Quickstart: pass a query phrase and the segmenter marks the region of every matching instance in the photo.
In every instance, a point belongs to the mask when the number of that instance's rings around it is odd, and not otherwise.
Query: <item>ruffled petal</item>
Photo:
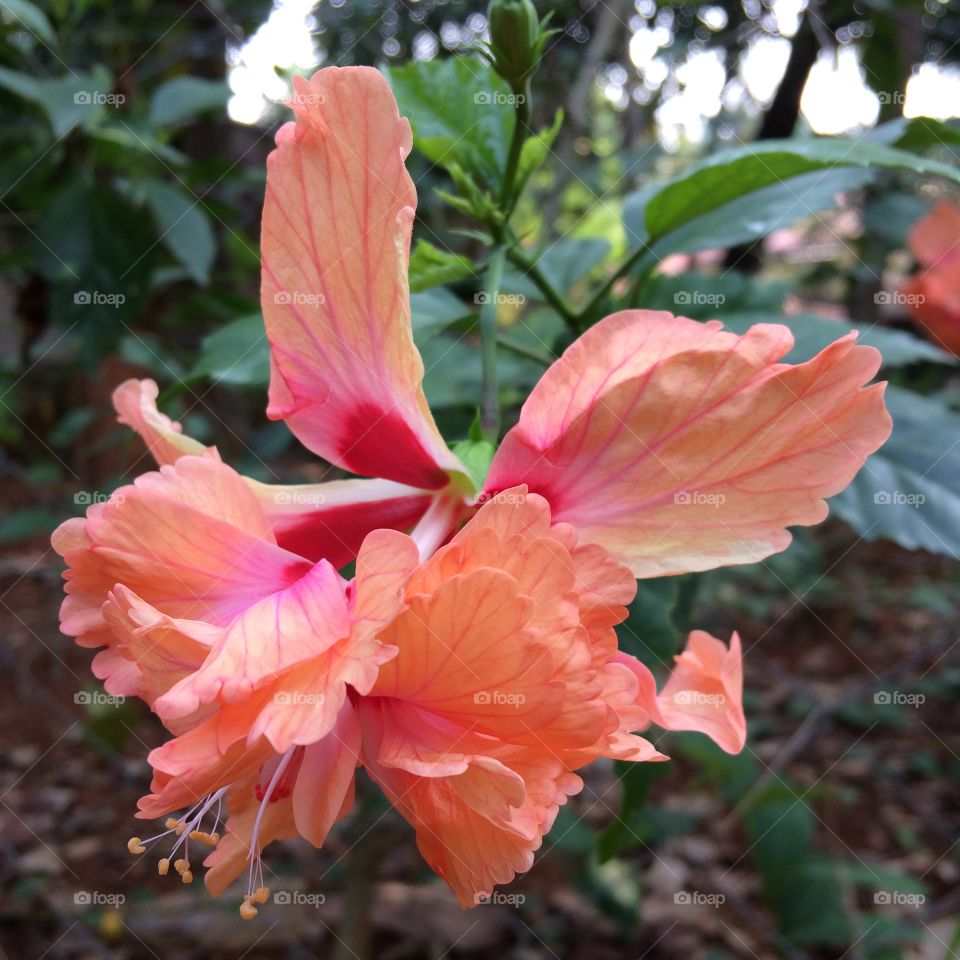
[[[636,712],[630,719],[634,729],[642,729],[644,718],[668,730],[701,732],[708,736],[728,753],[735,754],[742,750],[746,739],[746,724],[742,703],[742,652],[739,635],[734,631],[729,646],[704,631],[693,631],[683,652],[675,658],[676,664],[662,690],[657,694],[654,677],[647,667],[634,658],[622,653],[616,655],[615,662],[632,670],[637,681]]]
[[[297,581],[312,565],[277,546],[259,502],[242,478],[214,456],[186,456],[156,472],[143,475],[134,484],[117,490],[108,501],[89,508],[86,518],[66,521],[53,535],[53,546],[66,560],[66,597],[61,609],[61,629],[87,647],[129,643],[129,633],[121,627],[119,614],[108,625],[103,606],[118,583],[135,595],[142,613],[152,607],[159,618],[196,621],[223,627],[256,601]],[[112,672],[110,656],[101,661],[100,672]]]
[[[412,527],[425,512],[432,499],[429,492],[390,481],[378,479],[353,479],[294,485],[266,484],[244,477],[257,497],[281,547],[312,561],[326,559],[339,568],[354,559],[365,536],[373,530],[382,528],[402,530]],[[119,422],[129,426],[138,433],[159,465],[175,463],[181,456],[207,455],[217,457],[216,448],[206,447],[182,433],[182,427],[157,409],[158,388],[153,380],[128,380],[114,391],[113,398]]]
[[[793,366],[775,362],[793,346],[787,327],[760,324],[741,337],[723,331],[719,321],[703,324],[664,313],[630,311],[607,317],[574,343],[543,377],[524,406],[519,423],[506,436],[489,471],[487,494],[523,483],[550,502],[554,522],[573,524],[581,540],[601,545],[641,578],[755,561],[786,548],[791,538],[786,527],[819,523],[828,513],[824,499],[841,491],[890,433],[891,421],[883,406],[883,385],[863,388],[879,368],[879,352],[853,344],[853,334],[830,345],[809,362]]]
[[[560,805],[582,788],[582,781],[557,759],[520,749],[494,757],[475,756],[452,765],[441,755],[419,775],[398,764],[388,765],[381,761],[381,742],[390,725],[381,712],[383,703],[374,700],[361,702],[365,768],[401,814],[415,827],[418,847],[425,860],[452,888],[463,908],[485,903],[495,885],[509,882],[518,873],[529,869],[544,834],[550,829]]]
[[[94,673],[104,681],[110,693],[117,681],[117,671],[127,669],[137,680],[124,691],[127,695],[138,695],[151,706],[175,684],[198,669],[222,634],[223,628],[200,621],[172,618],[146,603],[123,584],[117,584],[108,595],[102,611],[104,620],[114,633],[114,645],[99,654],[94,662]],[[104,665],[113,663],[113,669]]]

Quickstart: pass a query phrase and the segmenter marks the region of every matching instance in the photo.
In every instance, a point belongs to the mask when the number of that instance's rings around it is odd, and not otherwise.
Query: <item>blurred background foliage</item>
[[[788,322],[798,341],[789,361],[803,360],[850,329],[882,351],[896,433],[849,490],[833,501],[831,523],[799,534],[788,552],[756,567],[642,583],[621,642],[653,666],[670,662],[683,632],[697,625],[747,638],[749,750],[731,759],[696,736],[669,738],[670,768],[601,769],[561,817],[510,918],[451,914],[441,893],[424,893],[410,837],[375,868],[382,885],[370,929],[395,956],[628,957],[947,957],[956,956],[960,751],[956,730],[960,443],[956,357],[919,332],[896,293],[913,267],[906,232],[937,200],[957,196],[960,9],[937,0],[682,3],[578,0],[551,4],[553,35],[533,84],[531,129],[498,320],[500,396],[508,426],[533,383],[579,330],[623,305],[667,309],[741,330],[756,322]],[[76,906],[75,893],[147,780],[139,758],[158,735],[135,705],[103,710],[75,698],[85,656],[56,635],[57,569],[44,541],[53,524],[149,467],[140,447],[112,421],[110,390],[129,375],[155,377],[163,409],[248,475],[304,481],[331,474],[296,450],[284,426],[265,421],[266,349],[258,301],[258,233],[265,164],[291,75],[321,63],[382,65],[416,134],[410,164],[420,198],[411,271],[415,337],[425,360],[427,393],[448,441],[465,438],[482,394],[477,307],[490,240],[484,194],[496,194],[515,120],[506,85],[472,52],[487,30],[482,4],[459,2],[148,2],[0,0],[0,535],[6,663],[16,695],[6,703],[12,822],[4,859],[6,954],[151,956],[159,938],[166,956],[239,955],[262,935],[259,953],[290,955],[328,941],[339,920],[334,894],[320,920],[284,915],[283,932],[223,933],[221,909],[188,901],[197,923],[175,920],[184,902],[134,871],[118,882],[131,903],[117,911]],[[36,847],[46,806],[98,804],[115,791],[116,809],[100,823],[60,815],[56,832]],[[319,855],[295,850],[282,868],[307,883]],[[79,765],[71,780],[47,752],[61,737]],[[105,852],[94,882],[105,885],[115,856]],[[423,930],[404,913],[431,910]],[[67,872],[43,857],[49,843]],[[158,904],[153,920],[136,902]]]

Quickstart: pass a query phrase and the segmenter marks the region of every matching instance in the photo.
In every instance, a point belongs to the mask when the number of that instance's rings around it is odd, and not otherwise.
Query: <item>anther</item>
[[[146,852],[146,848],[139,837],[134,836],[129,839],[127,846],[128,851],[132,854],[139,855]]]

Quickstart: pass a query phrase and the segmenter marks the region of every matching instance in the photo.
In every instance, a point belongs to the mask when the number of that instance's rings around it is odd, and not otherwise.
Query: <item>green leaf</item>
[[[751,242],[835,206],[839,195],[861,188],[875,179],[875,171],[855,168],[838,168],[803,174],[792,179],[756,190],[735,198],[718,208],[695,218],[653,243],[653,247],[659,257],[676,252],[696,252],[717,247],[727,247]]]
[[[778,914],[780,930],[794,943],[807,945],[849,943],[849,925],[843,909],[842,891],[832,863],[813,849],[816,818],[800,794],[783,781],[769,784],[760,795],[754,797],[743,817],[744,826],[750,842],[750,851],[763,879],[765,897]]]
[[[149,278],[155,262],[155,234],[149,219],[123,197],[101,184],[82,175],[69,181],[55,193],[46,206],[35,230],[34,259],[37,269],[50,283],[51,314],[57,324],[66,329],[76,328],[87,360],[94,359],[111,348],[140,316],[149,291]]]
[[[728,271],[721,274],[705,274],[694,272],[686,272],[672,275],[656,274],[646,279],[639,294],[639,300],[647,309],[662,309],[694,319],[722,318],[726,323],[726,315],[749,311],[749,316],[764,317],[763,322],[781,322],[783,301],[791,288],[785,283],[761,282],[750,276],[736,271]]]
[[[654,779],[665,774],[660,764],[614,761],[618,781],[622,783],[622,794],[619,814],[597,838],[597,855],[600,863],[605,863],[619,853],[629,841],[632,826],[631,822],[645,807]]]
[[[863,223],[865,234],[871,238],[875,237],[892,247],[906,247],[908,233],[914,225],[930,208],[929,201],[915,193],[910,193],[899,191],[889,191],[871,199],[865,206],[863,212]]]
[[[859,332],[858,343],[873,346],[881,352],[884,368],[892,368],[920,361],[951,365],[956,364],[957,358],[936,346],[909,333],[878,325],[869,326],[852,324],[849,321],[812,314],[785,315],[765,312],[720,312],[716,313],[728,329],[740,335],[755,323],[778,323],[788,326],[795,336],[795,346],[784,358],[784,362],[797,363],[808,360],[830,343],[854,330]]]
[[[113,82],[111,75],[102,65],[97,65],[91,72],[75,72],[59,78],[39,77],[0,67],[0,87],[39,106],[46,114],[54,135],[59,138],[64,136],[80,123],[86,125],[104,116],[108,108],[115,108],[119,103],[112,92]]]
[[[227,84],[223,82],[194,76],[181,76],[168,81],[157,88],[151,99],[148,116],[151,124],[157,127],[175,127],[180,126],[201,114],[215,110],[220,111],[225,109],[230,90]]]
[[[626,235],[628,250],[632,252],[647,242],[648,238],[646,223],[646,206],[649,201],[658,191],[657,186],[649,186],[643,189],[628,194],[623,201],[622,217],[623,225]]]
[[[470,315],[471,309],[446,288],[437,287],[429,290],[411,294],[412,325],[415,341],[420,345],[457,321]]]
[[[942,400],[889,386],[886,393],[886,403],[894,423],[892,436],[882,448],[870,458],[849,487],[830,501],[831,511],[846,520],[866,540],[890,539],[909,549],[922,549],[956,558],[960,552],[960,414],[948,408]]]
[[[451,58],[411,63],[385,70],[399,104],[401,115],[408,117],[413,129],[415,147],[431,162],[446,167],[454,162],[470,173],[479,174],[488,186],[498,188],[506,165],[506,152],[515,120],[510,88],[486,63],[471,57]]]
[[[456,282],[476,275],[472,261],[466,257],[441,250],[423,239],[418,239],[410,258],[409,269],[409,283],[411,292],[420,292],[439,285]]]
[[[674,619],[674,613],[680,598],[680,580],[676,576],[649,580],[638,581],[637,595],[631,605],[628,618],[617,631],[623,649],[634,655],[648,666],[671,663],[679,642],[679,632]]]
[[[269,353],[262,316],[258,313],[236,319],[203,340],[199,358],[188,376],[189,380],[206,377],[221,383],[240,386],[261,386],[269,383]]]
[[[811,138],[805,139],[767,141],[718,153],[688,171],[659,191],[646,205],[645,220],[650,237],[656,239],[705,214],[739,197],[808,173],[842,167],[894,169],[929,175],[937,175],[960,183],[960,170],[942,163],[917,157],[909,153],[869,142]]]
[[[654,193],[644,205],[644,224],[648,243],[654,244],[658,255],[681,250],[690,252],[714,246],[729,246],[756,238],[831,204],[834,193],[864,185],[880,169],[891,169],[943,177],[960,183],[960,172],[956,168],[877,143],[821,138],[767,141],[721,152],[698,164]],[[634,227],[630,235],[639,235]]]
[[[115,158],[113,162],[118,166],[127,166],[127,160],[123,153],[140,153],[152,159],[159,159],[174,167],[186,166],[190,159],[182,152],[161,141],[151,132],[138,127],[135,121],[118,125],[108,121],[86,129],[92,139],[114,151]]]
[[[535,135],[527,138],[522,145],[520,157],[517,169],[517,179],[518,189],[522,188],[534,170],[542,166],[560,130],[564,117],[562,109],[558,109],[553,123],[550,127],[545,128]]]
[[[45,43],[53,45],[56,41],[56,36],[45,13],[35,5],[25,0],[4,0],[0,14],[4,21],[11,19],[25,28]]]
[[[201,203],[186,190],[178,185],[152,178],[146,178],[143,183],[147,201],[160,232],[160,240],[194,280],[201,285],[206,285],[216,253],[216,240],[210,220]]]
[[[447,334],[439,334],[418,341],[425,368],[424,389],[431,408],[435,411],[448,407],[467,407],[474,408],[482,395],[482,386],[480,352],[478,344]],[[501,404],[505,406],[521,403],[543,373],[541,365],[502,351],[498,355],[498,375]],[[468,425],[462,427],[465,433]]]
[[[957,125],[926,117],[920,117],[909,119],[901,117],[879,126],[869,132],[868,139],[874,142],[892,146],[902,150],[919,152],[935,148],[951,148],[960,145],[960,129]]]
[[[465,467],[473,483],[476,490],[482,490],[496,449],[492,443],[486,440],[475,440],[471,439],[457,442],[451,445],[451,449]]]

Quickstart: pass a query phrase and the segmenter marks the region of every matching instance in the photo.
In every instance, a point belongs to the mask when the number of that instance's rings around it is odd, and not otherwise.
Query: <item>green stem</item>
[[[588,320],[596,309],[603,301],[617,282],[645,259],[649,256],[650,264],[645,266],[645,270],[650,269],[656,262],[651,249],[646,246],[641,246],[624,261],[620,265],[588,302],[575,314],[575,321],[581,326]],[[645,271],[638,271],[642,274]]]
[[[531,112],[530,95],[530,86],[528,82],[521,93],[514,92],[515,100],[515,122],[499,198],[499,207],[504,216],[508,220],[514,204],[514,192],[516,176],[524,142],[529,132],[529,123]]]
[[[578,314],[566,300],[562,294],[555,288],[543,274],[536,262],[528,258],[518,246],[510,246],[507,251],[508,258],[528,276],[543,294],[545,299],[561,316],[571,329],[574,334],[579,334],[581,330],[578,322],[579,318]]]
[[[497,321],[498,303],[505,257],[505,247],[498,243],[492,250],[488,261],[479,320],[482,357],[483,395],[481,414],[481,428],[486,439],[495,444],[499,436],[500,414],[496,364],[497,340]]]

